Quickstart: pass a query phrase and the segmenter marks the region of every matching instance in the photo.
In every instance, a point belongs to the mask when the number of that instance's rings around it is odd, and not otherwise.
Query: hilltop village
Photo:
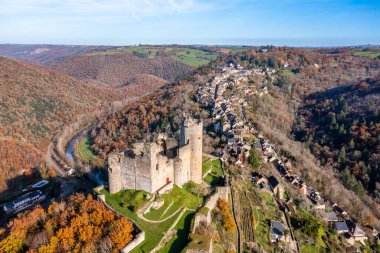
[[[287,213],[294,212],[294,205],[291,198],[284,198],[285,188],[292,187],[297,194],[305,196],[316,213],[318,219],[322,222],[327,222],[329,227],[334,230],[350,245],[360,242],[364,246],[368,236],[378,236],[378,230],[364,232],[363,227],[353,221],[349,214],[326,196],[322,196],[318,191],[311,186],[307,186],[302,178],[293,172],[291,163],[289,159],[280,155],[272,143],[260,133],[256,131],[244,116],[242,108],[247,106],[246,98],[253,95],[260,97],[268,93],[265,85],[269,79],[273,82],[275,70],[267,69],[259,69],[247,70],[239,65],[235,66],[231,64],[223,69],[222,73],[205,86],[199,89],[197,94],[199,102],[213,109],[214,125],[214,131],[226,137],[226,144],[220,159],[225,162],[233,163],[243,169],[248,169],[247,164],[254,148],[254,153],[264,162],[271,164],[273,169],[270,174],[266,176],[259,172],[255,171],[251,174],[251,180],[261,191],[271,193],[278,203],[278,207],[284,214],[282,221],[272,220],[270,224],[270,242],[277,243],[281,241],[288,243],[291,251],[298,252],[299,246],[293,234]],[[248,77],[254,75],[267,77],[258,87],[250,84]],[[224,96],[229,89],[239,89],[243,97],[235,95]],[[254,135],[254,142],[250,141]],[[291,230],[290,237],[287,231]]]
[[[376,229],[369,230],[353,220],[350,215],[327,197],[322,195],[293,171],[292,163],[287,157],[280,155],[274,144],[254,128],[252,124],[245,118],[244,108],[248,106],[248,98],[254,96],[260,99],[269,93],[266,84],[275,80],[275,69],[247,69],[239,65],[230,64],[205,85],[196,90],[196,101],[209,110],[212,117],[212,134],[220,137],[220,148],[215,149],[211,154],[202,153],[202,143],[204,131],[202,122],[191,118],[184,119],[180,129],[180,137],[178,141],[160,133],[153,142],[148,141],[133,144],[133,148],[109,157],[109,185],[110,193],[119,196],[121,191],[142,190],[148,193],[146,202],[135,210],[137,218],[133,215],[127,215],[141,231],[135,239],[124,248],[122,252],[128,252],[136,248],[144,248],[149,242],[149,229],[142,222],[154,224],[163,224],[173,217],[178,217],[170,229],[164,232],[164,236],[155,245],[153,252],[162,250],[167,242],[171,241],[182,217],[186,217],[186,212],[196,210],[189,236],[190,242],[182,252],[210,252],[218,248],[239,252],[243,249],[280,249],[291,252],[299,252],[309,245],[299,233],[311,224],[297,225],[294,219],[309,215],[305,222],[314,222],[316,227],[311,233],[317,233],[315,240],[322,247],[326,247],[323,241],[322,224],[335,233],[346,247],[353,246],[358,249],[365,246],[368,238],[378,236]],[[246,185],[266,203],[262,208],[268,205],[274,214],[268,214],[269,224],[262,223],[252,212],[253,225],[246,227],[242,221],[245,212],[236,201],[243,201],[237,196],[240,184]],[[235,237],[230,241],[216,241],[204,236],[205,230],[209,233],[219,233],[212,229],[219,224],[229,224],[226,220],[218,221],[215,215],[216,210],[223,210],[223,204],[231,200],[231,212],[224,210],[232,225],[224,227],[225,234],[217,235],[223,237]],[[204,195],[203,203],[195,201],[190,205],[172,200],[173,194],[182,195],[187,190],[199,196]],[[107,203],[112,203],[112,198],[99,189],[99,198]],[[272,246],[258,245],[260,239],[248,240],[252,232]],[[307,206],[307,211],[299,208],[297,203],[298,199],[303,199],[303,208]],[[252,82],[252,78],[258,78],[259,83]],[[260,210],[260,205],[249,207]],[[219,173],[214,169],[221,165]],[[236,168],[241,172],[234,176]],[[206,166],[212,161],[211,169]],[[250,198],[245,204],[252,203]]]

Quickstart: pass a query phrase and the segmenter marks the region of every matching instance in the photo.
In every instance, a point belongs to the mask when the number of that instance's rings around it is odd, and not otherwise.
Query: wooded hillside
[[[333,89],[307,97],[305,106],[300,109],[296,123],[293,128],[293,132],[297,140],[308,142],[312,151],[320,160],[322,165],[328,164],[342,172],[342,179],[347,188],[351,189],[360,196],[363,196],[367,190],[371,193],[375,192],[375,194],[380,200],[380,119],[379,115],[380,101],[380,81],[367,79],[354,84]]]
[[[174,82],[187,76],[192,72],[194,68],[167,57],[148,58],[142,57],[129,53],[121,54],[107,54],[103,55],[99,54],[85,55],[70,57],[58,62],[54,63],[50,67],[58,71],[82,80],[96,80],[101,86],[122,87],[133,83],[144,84],[151,82],[155,82],[160,85],[170,82]]]
[[[116,89],[103,87],[87,82],[77,80],[40,66],[33,65],[6,58],[0,56],[0,147],[6,147],[10,142],[17,143],[14,147],[11,145],[7,152],[0,152],[0,158],[3,162],[0,168],[0,191],[4,190],[5,182],[11,176],[16,176],[43,162],[43,155],[38,155],[38,161],[30,160],[26,163],[22,156],[27,152],[36,153],[31,149],[32,145],[40,154],[44,154],[51,139],[65,124],[75,122],[78,116],[100,109],[101,105],[130,97],[140,96],[150,92],[160,87],[161,83],[149,83],[145,85],[134,84],[124,88]]]

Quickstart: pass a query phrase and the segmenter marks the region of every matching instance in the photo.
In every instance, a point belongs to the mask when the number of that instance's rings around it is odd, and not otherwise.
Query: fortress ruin
[[[109,189],[111,194],[118,192],[125,189],[143,190],[147,192],[153,193],[166,186],[175,184],[181,187],[190,180],[200,184],[202,181],[202,146],[203,122],[192,118],[187,118],[181,123],[179,143],[175,138],[170,138],[165,134],[159,134],[155,141],[148,143],[145,142],[133,143],[133,149],[128,149],[121,153],[110,155],[108,159],[109,169],[108,168],[109,182]]]

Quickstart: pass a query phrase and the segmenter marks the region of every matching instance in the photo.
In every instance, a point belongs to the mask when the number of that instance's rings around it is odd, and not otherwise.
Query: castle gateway
[[[199,184],[202,182],[202,147],[203,121],[188,118],[181,124],[179,144],[175,138],[169,138],[164,134],[160,134],[154,143],[135,143],[132,149],[128,149],[121,153],[110,155],[108,159],[109,169],[108,168],[109,182],[109,189],[111,194],[118,192],[124,189],[128,189],[143,190],[147,192],[153,193],[165,186],[173,183],[181,187],[182,185],[191,180]]]

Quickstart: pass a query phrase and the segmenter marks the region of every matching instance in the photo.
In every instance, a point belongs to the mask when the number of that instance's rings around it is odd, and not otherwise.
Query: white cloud
[[[10,18],[23,15],[32,16],[40,15],[40,17],[47,16],[77,17],[86,16],[96,17],[117,16],[137,18],[147,16],[157,16],[206,11],[219,5],[216,3],[210,4],[208,1],[203,3],[197,0],[64,0],[60,1],[54,0],[0,0],[0,15]]]

